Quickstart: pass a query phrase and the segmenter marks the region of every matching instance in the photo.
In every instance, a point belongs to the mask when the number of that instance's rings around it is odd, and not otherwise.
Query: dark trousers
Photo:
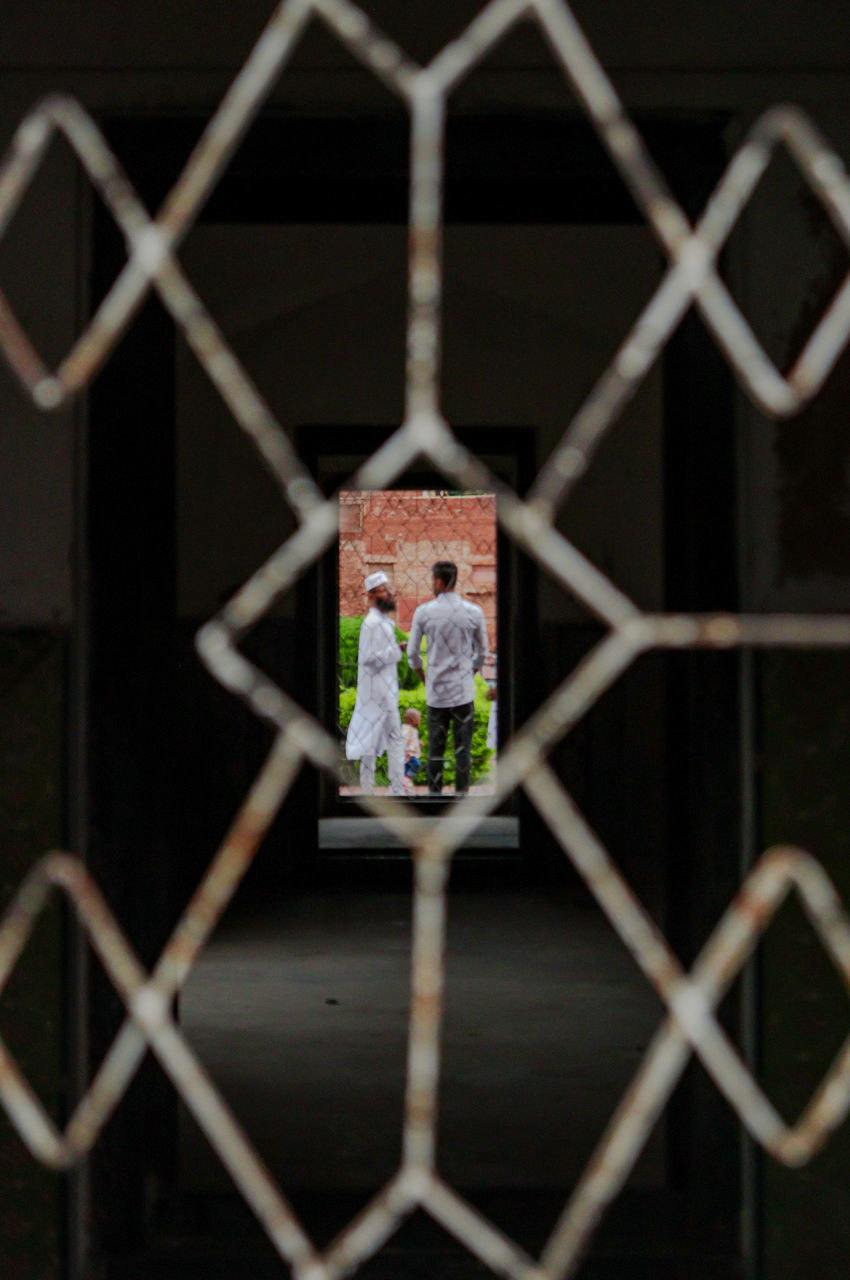
[[[428,707],[428,789],[430,794],[438,794],[442,791],[444,760],[449,723],[452,727],[455,760],[455,791],[462,794],[468,792],[471,760],[471,746],[474,723],[474,704],[471,702],[453,707]]]

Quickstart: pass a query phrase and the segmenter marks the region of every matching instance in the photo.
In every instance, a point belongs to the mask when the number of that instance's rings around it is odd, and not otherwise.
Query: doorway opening
[[[416,608],[432,599],[431,569],[438,561],[456,565],[456,592],[482,610],[488,645],[483,663],[475,673],[475,724],[471,745],[470,792],[493,794],[497,751],[497,672],[498,652],[497,607],[498,592],[496,494],[428,489],[377,491],[344,490],[340,493],[339,590],[339,732],[348,735],[357,698],[359,637],[364,615],[364,588],[376,573],[385,575],[394,592],[390,619],[404,654],[398,666],[399,707],[403,724],[412,727],[405,748],[405,786],[408,799],[427,796],[428,719],[425,689],[416,669],[410,667],[407,645]],[[359,764],[350,760],[340,795],[362,795]],[[442,779],[448,787],[455,781],[455,742],[449,741]],[[384,761],[378,764],[375,793],[390,792]]]

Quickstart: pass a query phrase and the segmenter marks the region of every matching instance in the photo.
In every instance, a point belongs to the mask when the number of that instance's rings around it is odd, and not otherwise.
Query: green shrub
[[[341,690],[356,686],[357,674],[359,632],[363,619],[362,615],[354,617],[340,618],[339,627],[339,646],[338,669],[339,685]]]

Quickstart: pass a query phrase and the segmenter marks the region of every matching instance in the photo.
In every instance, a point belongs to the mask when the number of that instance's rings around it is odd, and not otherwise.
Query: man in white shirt
[[[364,583],[370,608],[362,624],[359,637],[357,690],[355,704],[346,738],[346,758],[360,760],[360,783],[363,794],[374,794],[376,757],[387,752],[391,794],[404,796],[404,744],[398,704],[398,663],[404,654],[396,639],[395,629],[388,615],[395,610],[395,598],[386,572],[378,571],[367,576]]]
[[[434,599],[418,607],[414,613],[407,648],[408,659],[412,669],[422,673],[421,641],[424,635],[427,641],[426,700],[428,712],[428,789],[431,796],[442,792],[444,756],[449,724],[452,728],[455,757],[455,791],[459,796],[468,792],[471,760],[471,745],[474,722],[475,673],[480,669],[487,655],[488,641],[483,610],[456,593],[457,567],[450,561],[438,561],[432,568]]]

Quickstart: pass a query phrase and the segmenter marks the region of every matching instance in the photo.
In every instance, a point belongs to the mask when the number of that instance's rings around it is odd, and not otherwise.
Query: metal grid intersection
[[[0,1099],[35,1157],[54,1168],[68,1168],[91,1148],[149,1047],[156,1055],[280,1253],[301,1280],[332,1280],[373,1256],[406,1216],[421,1206],[492,1270],[514,1277],[562,1277],[574,1269],[600,1217],[621,1188],[691,1054],[697,1054],[755,1140],[787,1165],[805,1162],[850,1108],[850,1038],[799,1120],[791,1127],[779,1116],[714,1018],[714,1010],[787,894],[794,889],[844,980],[850,987],[850,925],[822,868],[800,849],[772,849],[754,869],[687,974],[547,764],[546,755],[639,655],[649,650],[749,646],[848,646],[850,619],[833,617],[645,614],[553,528],[553,517],[688,308],[696,305],[751,398],[773,415],[794,414],[816,394],[850,335],[850,275],[845,281],[786,378],[769,359],[715,270],[718,255],[777,147],[783,144],[850,248],[850,187],[840,161],[802,113],[788,106],[764,114],[729,164],[696,227],[691,226],[660,175],[564,0],[495,0],[424,68],[416,65],[347,0],[285,0],[274,13],[157,216],[149,216],[87,112],[64,96],[44,100],[22,121],[0,172],[0,237],[5,233],[54,133],[65,136],[126,237],[129,259],[83,334],[55,370],[49,371],[0,293],[0,344],[11,367],[38,407],[56,410],[89,384],[151,288],[156,290],[229,407],[275,476],[299,528],[197,635],[198,652],[217,679],[277,729],[273,749],[152,973],[145,973],[83,864],[66,854],[49,854],[33,869],[0,923],[0,989],[8,980],[50,891],[68,896],[129,1015],[64,1131],[59,1133],[0,1040]],[[410,258],[405,420],[344,487],[386,489],[416,460],[426,460],[457,487],[497,491],[499,522],[510,537],[605,624],[607,634],[513,738],[500,758],[495,794],[466,798],[447,819],[411,818],[404,802],[365,796],[359,801],[411,847],[415,871],[411,1009],[402,1160],[392,1179],[324,1251],[312,1242],[173,1021],[172,1002],[226,907],[305,760],[339,777],[338,743],[240,652],[238,642],[338,536],[337,502],[325,499],[187,280],[175,250],[278,77],[305,24],[317,17],[406,104],[411,116]],[[526,501],[503,485],[456,440],[439,407],[442,150],[445,106],[452,90],[520,18],[537,22],[669,260],[663,280],[540,473]],[[525,790],[664,1002],[668,1012],[540,1257],[534,1261],[442,1180],[435,1145],[448,867],[465,836],[518,786]]]

